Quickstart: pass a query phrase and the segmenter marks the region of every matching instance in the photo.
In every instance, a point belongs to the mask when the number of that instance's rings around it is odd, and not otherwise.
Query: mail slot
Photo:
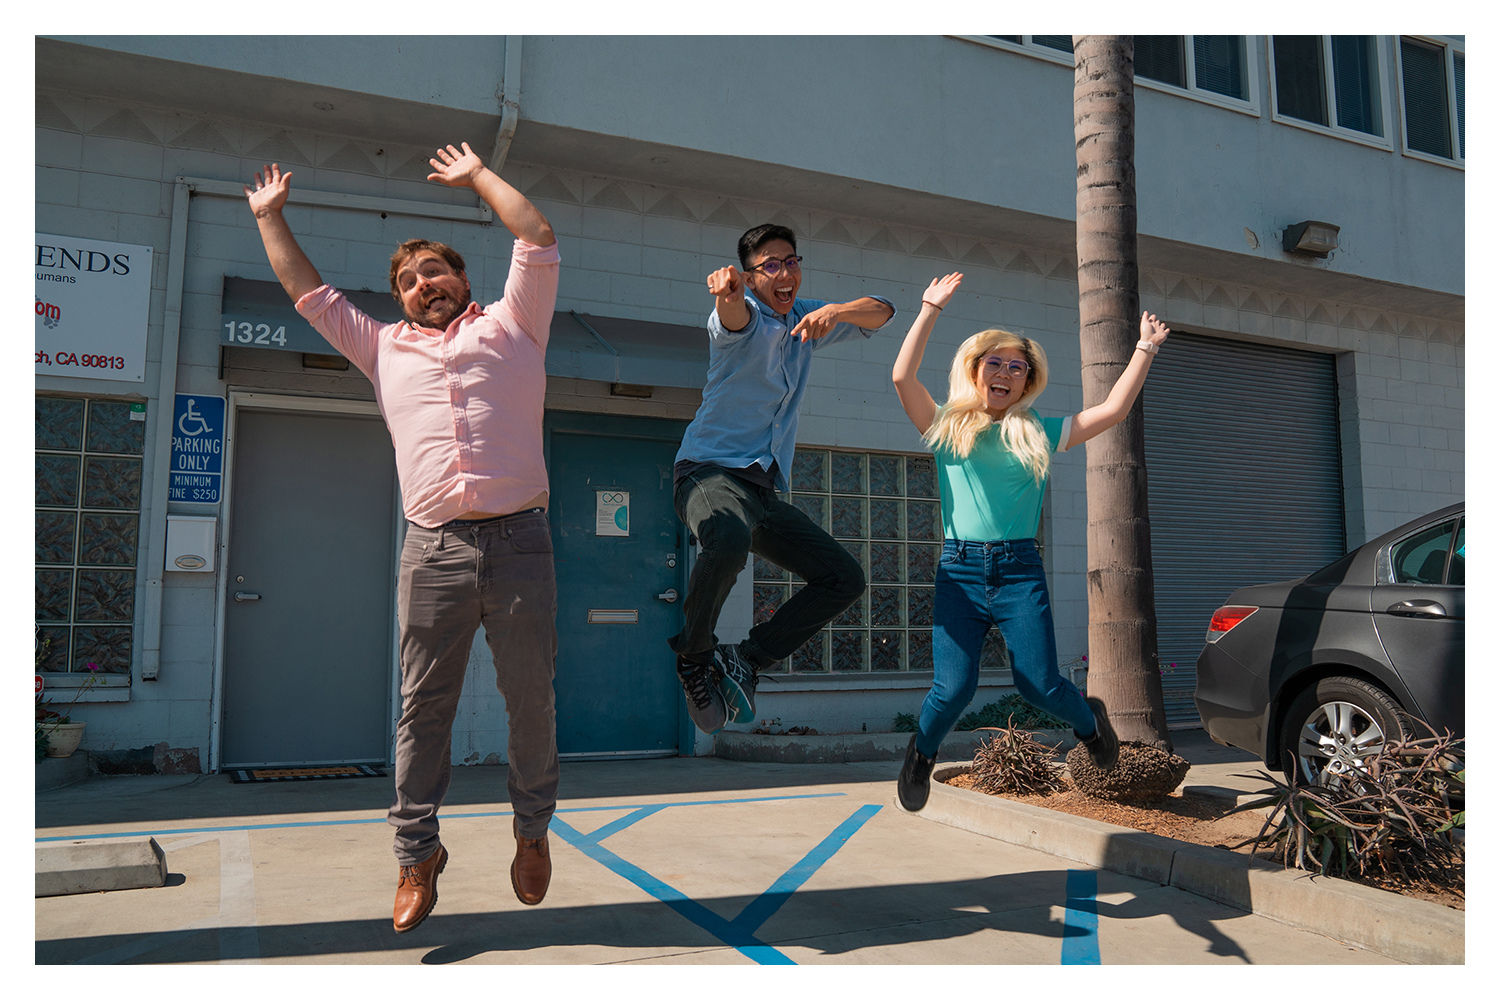
[[[588,624],[639,624],[639,610],[616,610],[588,609]]]

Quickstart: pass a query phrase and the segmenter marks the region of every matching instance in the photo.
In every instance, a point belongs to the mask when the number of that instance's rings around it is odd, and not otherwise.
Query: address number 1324
[[[228,333],[229,342],[249,344],[274,344],[284,347],[287,342],[285,326],[278,326],[273,332],[269,325],[264,323],[256,324],[230,321],[225,323]]]

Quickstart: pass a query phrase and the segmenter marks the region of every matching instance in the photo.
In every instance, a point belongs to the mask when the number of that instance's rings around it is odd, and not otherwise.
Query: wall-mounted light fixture
[[[1283,233],[1283,247],[1286,252],[1325,257],[1338,247],[1339,226],[1324,222],[1308,220],[1287,226]]]

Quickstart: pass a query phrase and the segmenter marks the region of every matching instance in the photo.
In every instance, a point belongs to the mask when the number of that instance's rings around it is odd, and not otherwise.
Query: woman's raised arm
[[[1140,325],[1141,338],[1129,363],[1104,402],[1084,410],[1073,418],[1066,448],[1071,448],[1086,441],[1121,422],[1129,411],[1142,388],[1156,350],[1171,331],[1153,315],[1143,312]]]
[[[962,281],[962,273],[954,273],[932,280],[922,297],[922,305],[903,343],[894,366],[892,378],[903,408],[919,432],[924,434],[931,426],[937,411],[936,403],[917,377],[927,341],[938,315],[950,300]]]

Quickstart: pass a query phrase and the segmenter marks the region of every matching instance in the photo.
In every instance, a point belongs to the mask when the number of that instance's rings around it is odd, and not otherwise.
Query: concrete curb
[[[943,780],[969,771],[969,763],[941,765],[934,770],[929,802],[916,816],[1089,865],[1175,887],[1244,910],[1364,948],[1399,961],[1416,964],[1464,964],[1465,915],[1446,906],[1336,879],[1314,876],[1233,852],[1189,843],[947,785]]]
[[[803,736],[758,734],[725,730],[714,736],[714,756],[740,761],[766,763],[839,763],[892,760],[903,761],[911,733],[863,733],[807,735]],[[981,740],[993,736],[993,729],[951,733],[939,748],[938,759],[971,761]],[[1070,730],[1030,730],[1032,738],[1049,745],[1070,747],[1077,741]]]
[[[52,842],[36,845],[36,897],[163,886],[168,872],[163,850],[152,836],[114,838],[106,841],[82,840]]]

